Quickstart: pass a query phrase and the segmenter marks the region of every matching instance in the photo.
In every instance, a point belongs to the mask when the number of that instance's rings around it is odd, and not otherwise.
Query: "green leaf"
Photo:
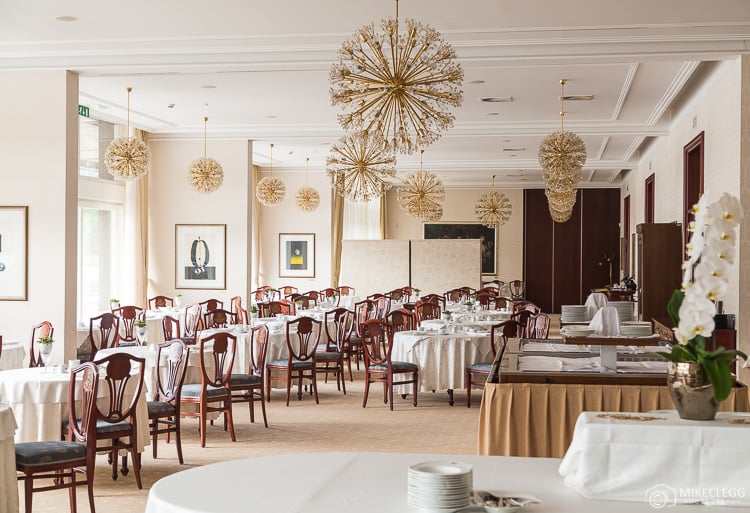
[[[675,327],[679,324],[679,310],[682,303],[684,299],[684,292],[680,290],[675,290],[672,295],[667,305],[667,311]]]
[[[718,402],[724,401],[730,395],[732,384],[732,376],[727,362],[722,359],[710,359],[703,362],[702,367],[713,386],[714,392],[714,399]]]

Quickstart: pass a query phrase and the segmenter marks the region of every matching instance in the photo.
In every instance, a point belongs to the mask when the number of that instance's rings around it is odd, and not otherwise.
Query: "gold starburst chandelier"
[[[454,117],[449,108],[461,106],[463,72],[452,46],[444,41],[436,29],[411,19],[405,20],[406,34],[399,34],[398,4],[396,0],[396,17],[381,20],[382,33],[375,33],[374,23],[358,29],[352,38],[344,42],[338,53],[340,62],[332,64],[330,75],[330,96],[332,105],[340,105],[345,112],[337,117],[344,130],[380,131],[389,148],[400,153],[412,153],[416,148],[429,145],[453,124]]]
[[[494,184],[496,175],[492,175],[492,186],[491,190],[481,195],[475,206],[475,214],[480,222],[485,226],[490,227],[498,227],[504,224],[510,219],[512,212],[512,206],[507,196],[494,190]]]
[[[395,176],[395,169],[396,159],[392,151],[385,146],[379,133],[370,133],[366,131],[359,131],[345,136],[331,147],[332,154],[327,158],[327,174],[336,193],[352,201],[369,201],[383,195],[392,185],[389,180]]]
[[[553,132],[542,141],[538,153],[538,160],[543,169],[543,175],[551,218],[556,222],[564,222],[570,219],[576,200],[577,186],[581,178],[581,170],[586,161],[587,157],[585,145],[579,135],[564,130],[564,92],[566,81],[562,78],[561,83],[561,130]]]
[[[265,206],[273,206],[281,202],[285,195],[286,189],[284,184],[280,179],[273,177],[273,143],[270,146],[270,175],[261,179],[256,186],[256,195],[260,203]]]
[[[439,211],[442,217],[442,210],[441,203],[445,198],[445,191],[439,178],[433,173],[422,169],[424,149],[420,152],[420,167],[417,172],[406,177],[398,191],[398,200],[402,209],[412,216],[426,220],[433,220],[435,213]]]
[[[148,147],[141,139],[134,137],[130,137],[130,95],[132,88],[126,87],[128,96],[127,105],[127,137],[119,137],[111,141],[105,152],[104,162],[110,174],[117,178],[132,179],[147,173],[150,160],[150,151]]]
[[[215,159],[206,157],[206,129],[208,117],[204,117],[204,156],[193,161],[189,169],[188,178],[190,182],[196,191],[204,193],[212,192],[216,190],[222,185],[224,176],[222,167]]]
[[[306,212],[311,212],[317,209],[321,200],[317,190],[309,186],[309,156],[306,160],[306,186],[299,189],[296,194],[296,203],[299,209]]]

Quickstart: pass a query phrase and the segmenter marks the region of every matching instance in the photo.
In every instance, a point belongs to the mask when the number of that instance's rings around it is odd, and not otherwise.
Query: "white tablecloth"
[[[2,353],[0,356],[0,371],[12,369],[23,368],[24,359],[26,355],[26,351],[20,341],[14,341],[8,340],[3,342]]]
[[[17,426],[12,409],[8,404],[0,403],[0,512],[7,513],[17,513],[19,509],[18,488],[15,464],[14,435]]]
[[[699,502],[712,505],[750,506],[750,413],[719,413],[714,421],[689,421],[680,419],[674,410],[646,413],[612,413],[584,412],[578,418],[572,442],[558,470],[568,486],[588,498],[637,501],[659,500],[667,504]]]
[[[164,316],[168,315],[178,319],[180,323],[180,327],[184,334],[185,327],[184,320],[184,309],[166,307],[160,310],[146,310],[147,337],[144,345],[149,343],[158,345],[164,342],[163,325],[162,321]]]
[[[419,380],[422,391],[457,389],[464,389],[465,367],[474,363],[492,361],[492,352],[489,336],[485,334],[463,333],[440,335],[433,332],[404,331],[395,333],[391,360],[415,363],[419,366]],[[394,393],[411,393],[411,385],[405,385],[394,387]]]
[[[371,453],[335,453],[331,452],[281,455],[228,461],[178,472],[156,482],[149,491],[145,513],[244,513],[248,511],[286,513],[416,513],[407,503],[407,474],[409,465],[427,461],[451,461],[472,464],[474,489],[489,490],[508,496],[532,495],[543,501],[526,509],[531,513],[561,512],[592,513],[653,513],[654,509],[647,504],[589,500],[566,488],[556,471],[560,459],[459,455]],[[679,506],[669,509],[670,513],[701,513],[692,506]],[[728,509],[710,509],[711,513]]]
[[[15,415],[18,427],[15,437],[15,442],[46,441],[56,441],[61,439],[61,422],[68,420],[68,408],[69,372],[51,372],[51,368],[38,367],[4,371],[0,372],[0,400],[9,403]],[[136,414],[138,421],[138,441],[139,451],[142,451],[144,446],[150,444],[146,398],[143,392],[137,404]],[[106,386],[99,386],[98,391],[100,397],[106,397],[108,391]]]

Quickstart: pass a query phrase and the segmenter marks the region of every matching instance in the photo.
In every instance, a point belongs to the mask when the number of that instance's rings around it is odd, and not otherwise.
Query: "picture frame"
[[[226,290],[226,224],[175,224],[175,289],[199,289]]]
[[[15,301],[26,301],[28,292],[28,206],[0,206],[0,300]]]
[[[482,275],[496,275],[497,267],[496,259],[497,237],[497,230],[493,227],[489,227],[477,222],[441,222],[429,223],[425,222],[423,225],[423,239],[481,239],[482,260],[481,269]]]
[[[305,278],[315,278],[315,233],[279,233],[279,277],[284,278],[296,277]]]

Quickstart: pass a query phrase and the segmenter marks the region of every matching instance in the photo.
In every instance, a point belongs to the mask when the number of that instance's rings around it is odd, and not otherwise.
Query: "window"
[[[103,121],[79,116],[79,176],[95,178],[112,181],[114,177],[107,171],[104,162],[104,154],[109,144],[114,138],[116,129],[116,125]]]
[[[381,210],[381,198],[376,198],[368,202],[355,202],[347,200],[344,201],[343,226],[343,239],[348,240],[357,240],[378,239],[382,238],[380,222]]]

